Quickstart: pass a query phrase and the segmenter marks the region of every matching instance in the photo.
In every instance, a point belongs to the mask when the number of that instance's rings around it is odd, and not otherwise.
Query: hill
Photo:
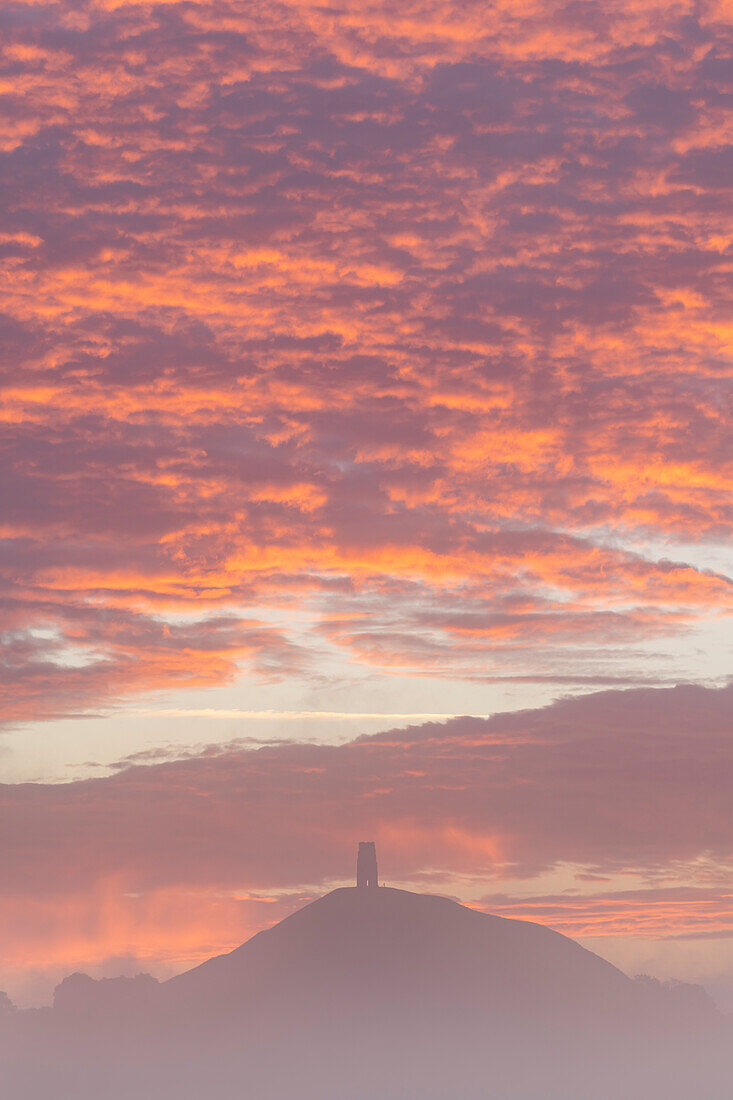
[[[234,949],[160,985],[148,977],[97,982],[80,975],[67,980],[58,988],[54,1010],[15,1024],[15,1051],[32,1041],[36,1065],[15,1066],[17,1092],[29,1100],[88,1100],[101,1094],[115,1100],[189,1100],[210,1094],[317,1100],[478,1097],[599,1100],[618,1096],[722,1098],[726,1071],[721,1042],[722,1021],[705,996],[671,997],[655,983],[634,981],[577,943],[541,925],[482,914],[443,898],[384,888],[354,888],[334,891]],[[53,1073],[39,1069],[39,1051]]]
[[[382,887],[377,889],[346,888],[329,893],[237,948],[168,981],[161,989],[161,1000],[169,1010],[195,1012],[203,1006],[228,1014],[273,1013],[284,1019],[308,1005],[311,1025],[315,1008],[366,1015],[407,1009],[410,1015],[424,1013],[431,1005],[441,1012],[461,1006],[502,1018],[510,1015],[546,1017],[547,1013],[610,1014],[629,1011],[645,997],[622,972],[573,941],[541,925],[482,914],[448,899]]]

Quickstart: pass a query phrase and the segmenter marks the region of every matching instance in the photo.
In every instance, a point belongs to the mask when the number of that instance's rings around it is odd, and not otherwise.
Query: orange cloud
[[[499,896],[483,899],[480,907],[502,916],[535,921],[549,925],[571,937],[632,936],[659,938],[686,938],[728,936],[733,932],[733,893],[724,887],[687,886],[650,888],[631,891],[618,890],[595,894],[567,893],[557,895],[513,899]]]

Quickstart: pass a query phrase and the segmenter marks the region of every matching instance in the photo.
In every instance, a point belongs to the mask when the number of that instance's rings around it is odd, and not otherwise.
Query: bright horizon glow
[[[147,709],[142,708],[129,710],[128,713],[149,717],[192,717],[229,719],[234,718],[274,720],[329,720],[442,721],[461,716],[453,712],[427,712],[423,713],[387,712],[363,712],[295,711],[280,711],[268,710],[260,711],[234,710],[173,708]],[[489,718],[490,714],[472,715],[472,717]]]

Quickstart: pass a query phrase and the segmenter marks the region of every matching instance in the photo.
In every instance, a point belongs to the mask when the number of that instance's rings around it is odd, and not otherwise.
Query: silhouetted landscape
[[[335,890],[225,954],[160,984],[149,975],[95,981],[79,973],[66,978],[56,990],[53,1008],[14,1012],[8,1002],[0,1015],[6,1072],[13,1094],[27,1100],[156,1097],[240,1096],[329,1098],[468,1097],[708,1097],[728,1097],[730,1024],[700,987],[631,978],[571,940],[541,925],[482,914],[445,898],[377,886],[374,852],[360,853],[359,876],[369,872],[369,885]]]

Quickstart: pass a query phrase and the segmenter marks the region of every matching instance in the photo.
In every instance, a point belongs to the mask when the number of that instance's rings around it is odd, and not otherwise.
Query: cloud
[[[482,900],[481,907],[497,915],[534,921],[551,926],[569,936],[584,938],[633,935],[658,939],[724,938],[733,934],[733,896],[721,882],[717,887],[664,887],[591,893],[582,893],[577,890],[554,895],[519,898],[491,895]]]
[[[90,3],[13,7],[2,12],[7,127],[0,158],[5,200],[0,222],[4,299],[2,584],[16,620],[5,676],[24,717],[50,717],[157,687],[227,680],[239,667],[268,676],[291,673],[296,643],[316,654],[325,636],[348,661],[456,677],[552,677],[547,648],[562,644],[566,682],[608,675],[596,651],[684,633],[731,607],[731,580],[704,565],[709,549],[731,535],[727,296],[729,220],[723,14],[715,3],[594,6],[556,3],[478,5],[377,3],[349,12],[311,3]],[[175,616],[210,612],[248,624],[287,600],[305,623],[297,642],[287,630],[223,643],[227,655],[201,662],[200,646],[178,644],[175,669],[163,623],[176,635]],[[93,631],[97,662],[62,679],[34,640],[52,618],[77,666],[84,662],[90,628],[68,629],[84,609],[118,627]],[[669,561],[648,548],[669,544]],[[27,689],[38,673],[47,691]]]
[[[15,600],[6,602],[6,629],[0,633],[0,696],[3,702],[3,723],[14,724],[33,718],[53,718],[71,712],[83,713],[90,707],[113,704],[127,692],[178,686],[206,686],[233,679],[243,662],[263,677],[281,677],[304,666],[307,656],[272,626],[222,614],[175,623],[138,612],[91,607],[81,602],[32,604],[34,629],[26,629],[29,602]]]

